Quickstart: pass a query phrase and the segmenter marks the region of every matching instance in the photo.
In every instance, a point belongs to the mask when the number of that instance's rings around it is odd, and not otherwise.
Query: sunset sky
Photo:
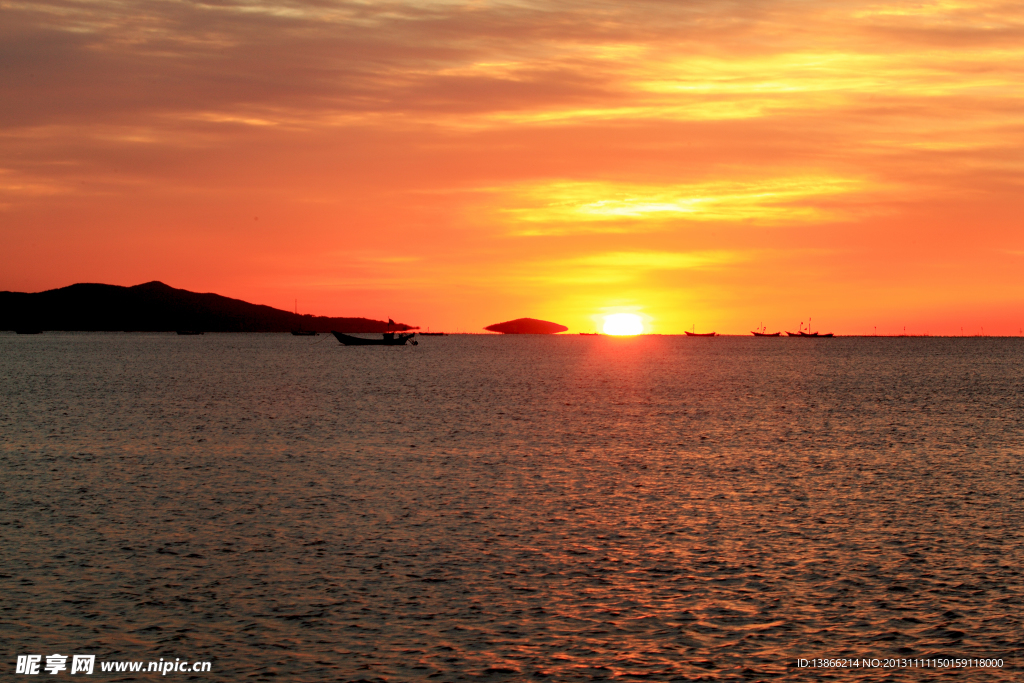
[[[492,323],[525,316],[557,321],[574,332],[595,330],[606,313],[638,313],[652,332],[781,330],[809,319],[819,331],[861,333],[1018,334],[1024,325],[1024,5],[1018,2],[804,0],[684,1],[348,1],[0,0],[0,290],[41,291],[84,281],[131,285],[153,280],[284,308],[322,315],[391,318],[433,329],[476,331]]]

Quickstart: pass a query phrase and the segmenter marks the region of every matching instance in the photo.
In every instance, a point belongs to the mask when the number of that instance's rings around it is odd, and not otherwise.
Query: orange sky
[[[176,287],[222,294],[308,313],[392,318],[434,329],[477,331],[491,323],[524,316],[554,320],[577,332],[599,329],[603,313],[639,312],[652,332],[711,331],[743,334],[763,322],[770,330],[793,329],[810,316],[816,329],[841,333],[960,333],[1019,334],[1024,316],[1024,6],[1014,2],[716,1],[403,2],[212,0],[205,3],[84,0],[0,0],[0,290],[38,291],[85,281],[130,285],[157,279]]]

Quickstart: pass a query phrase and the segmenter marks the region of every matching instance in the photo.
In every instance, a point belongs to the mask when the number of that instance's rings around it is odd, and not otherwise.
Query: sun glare
[[[604,334],[621,336],[632,335],[637,335],[643,333],[643,324],[641,319],[638,315],[630,314],[614,314],[605,317],[603,328]]]

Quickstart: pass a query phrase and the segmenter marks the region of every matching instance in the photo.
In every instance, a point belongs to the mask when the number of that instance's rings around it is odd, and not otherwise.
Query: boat
[[[374,339],[361,337],[357,337],[335,331],[331,332],[341,344],[354,346],[359,345],[404,345],[415,336],[415,333],[409,333],[405,334],[401,333],[389,332],[383,333],[381,339]],[[417,341],[412,341],[412,345],[416,345]]]
[[[703,333],[697,333],[689,331],[684,331],[686,336],[693,337],[713,337],[717,336],[717,332]]]
[[[176,335],[186,336],[190,336],[203,335],[204,333],[203,331],[195,330],[178,330]]]
[[[582,336],[598,336],[601,334],[596,332],[590,333],[580,332],[579,335]]]
[[[752,334],[757,337],[777,337],[781,336],[781,332],[769,333],[766,332],[766,328],[762,325],[759,331],[752,331]]]
[[[418,334],[421,336],[447,336],[448,334],[449,333],[439,332],[431,332],[427,331],[429,332],[419,332]]]
[[[796,333],[787,331],[786,334],[791,337],[818,338],[830,338],[834,337],[834,333],[828,333],[810,332],[810,322],[808,322],[808,331],[802,331],[803,324],[801,321],[800,327]]]
[[[41,329],[37,329],[31,328],[33,329],[21,329],[15,330],[15,333],[19,335],[34,335],[43,333]]]
[[[306,330],[302,328],[301,317],[298,329],[291,330],[291,334],[294,336],[316,336],[317,332],[313,330]],[[295,301],[295,314],[298,318],[297,307],[297,298]]]

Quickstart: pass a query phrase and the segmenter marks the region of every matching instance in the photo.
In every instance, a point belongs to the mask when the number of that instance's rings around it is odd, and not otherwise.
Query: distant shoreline
[[[588,334],[587,337],[601,337],[626,339],[640,337],[678,337],[688,339],[714,339],[723,338],[746,339],[816,339],[820,340],[837,339],[998,339],[1024,339],[1024,335],[877,335],[836,334],[832,337],[755,337],[751,335],[720,333],[715,338],[707,337],[699,338],[687,337],[682,333],[646,333],[637,335],[624,335]],[[0,334],[6,334],[24,336],[37,336],[41,334],[157,334],[174,336],[179,333],[173,329],[147,330],[94,330],[72,329],[44,329],[39,331],[25,332],[9,328],[0,330]],[[443,336],[472,336],[501,338],[510,337],[544,337],[575,338],[580,337],[578,333],[569,332],[556,334],[525,334],[509,335],[481,332],[446,332]],[[202,334],[276,334],[289,335],[291,331],[283,330],[204,330]],[[350,332],[356,334],[374,334],[384,330],[362,330]],[[403,327],[399,329],[414,331],[418,329],[414,327]],[[429,334],[425,336],[442,336],[434,334]],[[323,331],[318,334],[330,334]]]

